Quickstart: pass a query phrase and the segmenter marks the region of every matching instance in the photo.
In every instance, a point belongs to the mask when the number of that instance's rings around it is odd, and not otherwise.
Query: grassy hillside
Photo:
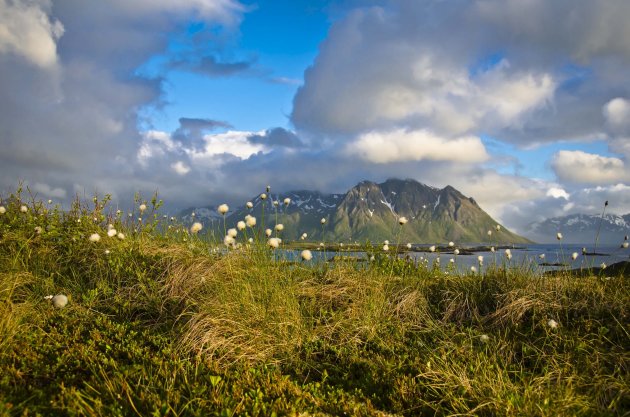
[[[368,266],[288,261],[260,240],[247,247],[247,236],[256,235],[250,228],[236,236],[241,247],[228,249],[205,240],[205,230],[195,234],[174,223],[163,223],[155,199],[144,211],[117,214],[108,208],[107,199],[76,205],[66,214],[45,202],[29,201],[18,194],[1,200],[0,219],[0,415],[206,416],[259,415],[403,415],[610,416],[630,413],[629,289],[627,276],[543,277],[526,268],[506,270],[500,265],[479,265],[480,271],[457,276],[451,270],[444,272],[424,263],[415,265],[377,251]],[[66,294],[69,300],[65,308],[55,308],[47,295]]]

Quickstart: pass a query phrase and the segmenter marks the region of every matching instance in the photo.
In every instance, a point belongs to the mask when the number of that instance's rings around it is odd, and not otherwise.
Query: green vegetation
[[[274,257],[262,237],[263,223],[239,232],[240,247],[231,248],[205,241],[204,229],[198,235],[158,214],[160,203],[155,197],[142,212],[118,213],[109,210],[107,197],[86,205],[78,202],[66,213],[46,202],[24,200],[19,191],[0,202],[0,293],[0,416],[21,415],[185,416],[280,415],[412,415],[609,416],[630,414],[629,288],[627,276],[542,277],[526,270],[483,267],[482,272],[454,277],[424,263],[415,265],[376,251],[370,264],[291,262]],[[46,296],[65,293],[70,300],[65,308],[55,308]]]

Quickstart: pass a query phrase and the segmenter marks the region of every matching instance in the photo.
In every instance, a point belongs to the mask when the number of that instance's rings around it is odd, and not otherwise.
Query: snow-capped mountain
[[[465,196],[451,186],[440,189],[411,180],[390,179],[380,184],[368,181],[361,182],[344,194],[324,194],[312,191],[297,191],[279,194],[267,193],[267,199],[257,196],[251,200],[252,207],[241,206],[228,213],[225,219],[227,227],[233,227],[248,214],[256,217],[258,226],[264,222],[265,227],[273,227],[277,222],[284,225],[283,236],[288,239],[297,239],[303,233],[308,233],[308,240],[321,240],[342,242],[371,240],[377,242],[387,239],[392,240],[399,234],[402,242],[446,242],[450,240],[462,242],[513,243],[525,243],[529,241],[501,227],[499,231],[495,229],[497,222],[481,209],[474,199]],[[223,230],[223,217],[212,207],[188,209],[182,215],[184,222],[192,221],[191,212],[195,212],[195,220],[203,222],[218,232]],[[401,229],[398,223],[399,217],[406,217],[409,222]],[[283,202],[287,197],[290,201],[288,205]],[[493,230],[492,234],[488,236],[488,230]],[[326,220],[322,226],[321,218]]]
[[[528,228],[527,236],[539,242],[552,242],[556,241],[556,233],[561,232],[563,236],[563,241],[567,243],[575,243],[579,244],[594,243],[599,229],[599,235],[598,242],[604,244],[615,244],[623,242],[625,236],[630,234],[630,214],[623,215],[605,214],[604,216],[591,214],[574,214],[565,216],[552,218],[539,222],[531,223]]]

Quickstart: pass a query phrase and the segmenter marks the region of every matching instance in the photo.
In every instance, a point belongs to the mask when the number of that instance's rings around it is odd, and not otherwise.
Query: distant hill
[[[556,233],[560,231],[563,235],[563,241],[567,243],[575,243],[579,244],[594,243],[599,228],[600,229],[598,242],[602,244],[615,244],[623,242],[625,236],[630,234],[630,214],[623,215],[605,214],[603,218],[599,215],[583,214],[572,214],[572,215],[550,218],[540,222],[531,223],[528,227],[528,236],[540,242],[552,242],[556,241]]]
[[[283,233],[284,239],[295,240],[304,232],[308,234],[308,240],[321,240],[341,242],[357,241],[362,242],[368,239],[374,242],[380,242],[387,239],[393,242],[400,235],[400,242],[428,243],[454,241],[461,243],[529,243],[529,239],[516,235],[502,226],[498,232],[495,228],[498,223],[482,210],[473,198],[468,198],[451,186],[440,189],[429,186],[413,180],[390,179],[380,184],[368,181],[361,182],[344,194],[324,194],[312,191],[297,191],[274,195],[264,201],[258,196],[252,199],[253,208],[239,207],[227,214],[226,221],[228,227],[232,227],[248,213],[258,218],[259,225],[262,220],[263,206],[266,226],[271,228],[277,221],[285,226]],[[212,206],[185,210],[182,214],[183,221],[192,221],[191,212],[195,212],[196,218],[215,230],[222,231],[222,218]],[[401,230],[397,220],[403,215],[409,221]],[[283,205],[284,198],[292,200],[288,206]],[[319,221],[323,218],[327,219],[323,227]],[[488,230],[492,230],[492,235],[488,236]],[[273,201],[279,201],[275,207]]]

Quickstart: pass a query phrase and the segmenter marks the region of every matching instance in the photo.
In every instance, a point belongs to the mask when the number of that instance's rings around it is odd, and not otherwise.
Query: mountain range
[[[248,214],[257,218],[258,226],[264,221],[266,227],[272,228],[277,223],[283,224],[282,238],[296,241],[304,232],[308,235],[307,240],[334,242],[380,242],[387,239],[392,242],[435,243],[445,242],[502,244],[509,243],[530,243],[528,239],[511,232],[496,222],[472,199],[450,186],[440,189],[426,185],[414,180],[390,179],[380,184],[369,181],[362,181],[344,194],[323,194],[319,192],[303,190],[277,194],[270,193],[264,201],[259,195],[251,199],[252,208],[247,208],[245,204],[227,213],[224,219],[213,206],[186,209],[179,215],[185,223],[194,221],[201,221],[215,233],[223,234],[223,220],[228,228],[233,227]],[[400,216],[409,220],[403,227],[399,225]],[[285,198],[290,199],[290,204],[284,205]],[[325,219],[323,226],[320,219]]]
[[[597,235],[598,237],[598,242],[604,244],[617,244],[623,242],[625,236],[630,234],[630,214],[623,215],[607,214],[603,216],[590,214],[572,214],[565,216],[550,218],[543,221],[531,223],[528,227],[528,231],[527,236],[539,242],[556,242],[556,232],[561,232],[563,236],[562,242],[580,244],[594,243]]]

